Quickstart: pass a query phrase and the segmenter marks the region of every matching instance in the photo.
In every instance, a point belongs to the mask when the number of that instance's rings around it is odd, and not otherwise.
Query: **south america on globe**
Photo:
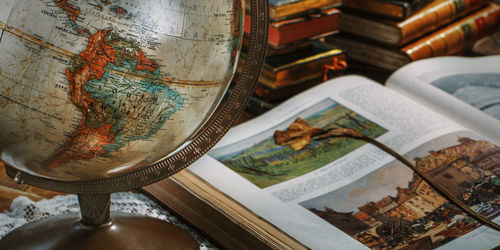
[[[1,158],[9,164],[28,173],[43,177],[64,180],[84,180],[109,177],[140,169],[161,159],[181,146],[197,132],[215,109],[233,76],[242,34],[242,15],[239,1],[216,0],[212,1],[154,0],[150,1],[128,0],[90,0],[86,1],[54,0],[8,0],[0,2],[0,53],[3,59],[0,63],[0,114],[2,115],[0,137]]]

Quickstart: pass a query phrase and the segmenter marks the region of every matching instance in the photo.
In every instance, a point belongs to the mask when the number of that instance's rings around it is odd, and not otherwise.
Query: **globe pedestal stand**
[[[13,231],[0,240],[0,249],[104,249],[199,249],[198,244],[189,233],[176,226],[164,221],[148,217],[122,213],[110,214],[110,195],[78,195],[82,215],[75,214],[55,216],[27,224]]]

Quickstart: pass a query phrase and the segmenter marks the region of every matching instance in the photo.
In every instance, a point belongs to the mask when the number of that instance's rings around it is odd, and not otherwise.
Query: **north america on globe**
[[[0,3],[0,55],[4,58],[0,62],[0,115],[2,115],[0,135],[0,151],[5,162],[25,172],[43,177],[65,180],[84,180],[109,177],[131,172],[145,167],[162,159],[186,144],[204,126],[224,95],[234,74],[243,34],[243,18],[241,2],[222,0],[204,1],[190,0],[5,0]]]

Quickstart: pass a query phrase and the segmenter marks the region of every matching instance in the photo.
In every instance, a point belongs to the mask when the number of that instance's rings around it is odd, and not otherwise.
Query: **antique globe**
[[[267,39],[267,0],[251,1],[251,30],[245,63],[237,80],[233,79],[240,54],[243,37],[244,4],[239,0],[144,0],[3,0],[0,4],[0,25],[2,29],[0,44],[0,153],[8,174],[16,181],[56,191],[78,194],[82,215],[59,216],[28,224],[12,232],[0,241],[0,249],[73,249],[82,248],[101,249],[196,247],[196,242],[185,232],[165,222],[149,218],[122,214],[109,215],[110,193],[130,190],[159,181],[183,169],[207,152],[227,131],[240,113],[252,92],[264,58]]]

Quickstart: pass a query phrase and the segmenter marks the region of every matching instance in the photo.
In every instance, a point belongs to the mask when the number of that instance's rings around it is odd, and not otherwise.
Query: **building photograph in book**
[[[331,138],[321,138],[317,132],[338,128],[349,128],[369,136],[376,138],[386,133],[387,129],[380,126],[331,99],[327,98],[310,107],[291,115],[289,119],[269,129],[233,144],[212,150],[208,154],[252,183],[261,188],[265,188],[294,178],[303,175],[320,168],[346,155],[364,145],[364,141],[343,137]],[[296,134],[304,135],[300,138],[303,142],[300,147],[281,146],[276,144],[274,135],[277,131],[286,129],[295,125]]]
[[[369,247],[376,248],[434,249],[474,230],[480,226],[474,219],[439,194],[408,167],[396,160],[355,181],[336,190],[303,202],[300,205]],[[474,210],[492,221],[500,214],[500,147],[482,139],[468,132],[459,132],[443,136],[424,144],[406,155],[409,159],[413,159],[417,167]]]
[[[500,120],[500,73],[469,73],[467,74],[458,74],[445,77],[432,81],[431,84],[435,86],[465,102],[499,120]]]

